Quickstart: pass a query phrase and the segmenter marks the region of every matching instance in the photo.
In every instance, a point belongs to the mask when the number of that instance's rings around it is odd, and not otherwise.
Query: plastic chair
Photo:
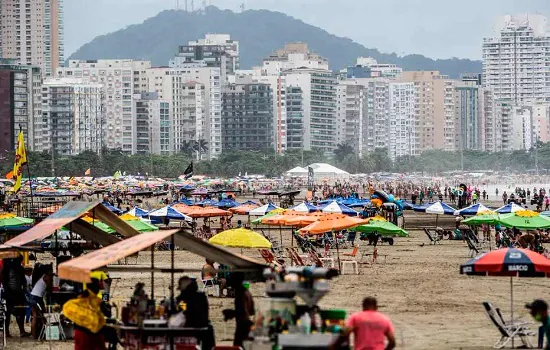
[[[38,339],[39,340],[45,339],[48,328],[52,327],[56,327],[58,328],[60,340],[67,340],[61,323],[60,316],[61,314],[58,312],[44,312],[39,304],[37,306],[39,312],[39,316],[42,320],[42,327]]]
[[[201,289],[204,294],[209,295],[208,292],[209,289],[213,291],[213,296],[218,297],[220,296],[220,288],[219,284],[215,284],[213,279],[201,280],[203,279],[196,279],[202,283],[202,286],[199,285],[199,289]]]

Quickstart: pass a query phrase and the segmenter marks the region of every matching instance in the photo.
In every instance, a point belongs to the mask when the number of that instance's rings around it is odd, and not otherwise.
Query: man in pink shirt
[[[354,348],[357,350],[391,350],[395,348],[394,328],[389,318],[383,314],[377,311],[377,300],[372,297],[366,297],[363,301],[363,311],[352,314],[346,322],[346,330],[345,335],[354,334]]]

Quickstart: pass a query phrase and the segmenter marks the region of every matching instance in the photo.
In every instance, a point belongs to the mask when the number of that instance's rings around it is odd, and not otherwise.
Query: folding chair
[[[515,322],[505,323],[502,318],[492,304],[488,302],[482,302],[488,316],[496,328],[500,331],[501,337],[493,346],[496,349],[504,348],[509,341],[515,337],[519,337],[526,348],[533,348],[528,337],[538,334],[527,327],[530,323],[522,322]]]
[[[430,241],[430,244],[434,244],[433,245],[437,244],[440,240],[439,234],[435,233],[432,234],[431,230],[427,228],[423,228],[424,231],[428,237]]]
[[[214,283],[214,279],[209,279],[203,280],[199,278],[197,278],[197,282],[200,290],[206,295],[208,296],[208,290],[212,290],[213,292],[212,296],[219,297],[220,295],[220,285]]]
[[[39,313],[38,317],[40,317],[42,321],[42,327],[38,339],[39,340],[45,339],[46,340],[54,340],[52,339],[47,339],[47,332],[49,331],[51,332],[52,327],[56,327],[58,329],[59,335],[60,340],[67,340],[62,326],[60,317],[61,313],[57,312],[52,312],[50,307],[46,308],[51,310],[44,312],[39,304],[37,307]]]
[[[465,236],[465,239],[467,243],[469,250],[469,257],[472,258],[476,256],[480,253],[478,249],[469,236]]]

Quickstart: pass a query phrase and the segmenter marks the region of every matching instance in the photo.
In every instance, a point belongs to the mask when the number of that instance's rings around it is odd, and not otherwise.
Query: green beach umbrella
[[[389,236],[394,236],[407,237],[409,233],[391,222],[379,220],[370,220],[368,224],[364,225],[361,225],[351,229],[351,230],[364,233],[378,233],[382,235]]]
[[[21,226],[30,225],[34,223],[33,219],[15,216],[14,214],[0,214],[0,228],[11,227],[16,227]]]
[[[153,225],[141,220],[131,220],[125,222],[135,229],[140,232],[147,232],[159,230],[159,228]]]
[[[482,214],[471,217],[462,221],[463,224],[470,225],[470,226],[477,225],[487,224],[492,225],[499,223],[499,219],[500,217],[498,213],[488,213],[486,214]]]
[[[498,222],[502,225],[506,227],[515,227],[519,229],[529,230],[533,230],[539,228],[550,228],[550,218],[543,216],[536,212],[529,210],[522,210],[513,213],[505,214],[500,215]]]

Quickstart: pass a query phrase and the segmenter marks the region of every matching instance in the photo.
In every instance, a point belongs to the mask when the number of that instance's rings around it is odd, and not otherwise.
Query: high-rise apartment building
[[[368,68],[370,72],[370,77],[382,77],[389,78],[393,79],[398,77],[402,72],[402,68],[401,68],[394,64],[388,64],[378,63],[374,58],[368,57],[358,57],[355,67],[359,67]]]
[[[82,79],[76,78],[49,78],[44,81],[42,89],[42,117],[46,125],[42,129],[43,138],[41,147],[46,151],[53,151],[59,155],[72,155],[87,151],[101,152],[103,144],[103,131],[105,119],[104,110],[104,89],[102,84],[86,82]]]
[[[516,16],[505,16],[500,18],[497,24],[497,32],[496,37],[484,38],[482,47],[483,59],[483,85],[493,90],[495,99],[509,100],[516,105],[520,106],[528,102],[546,103],[550,102],[550,49],[550,36],[547,25],[547,18],[540,15],[518,15]]]
[[[147,92],[146,70],[151,67],[150,61],[136,61],[129,59],[115,60],[70,60],[68,67],[58,68],[57,73],[58,77],[80,78],[85,82],[101,84],[104,88],[105,94],[105,107],[106,119],[104,143],[107,148],[114,149],[121,149],[124,153],[135,154],[137,150],[135,142],[136,137],[133,126],[133,117],[135,113],[132,97],[136,93]]]
[[[41,67],[44,76],[50,76],[55,74],[57,68],[63,64],[64,58],[63,35],[63,0],[0,0],[0,57],[5,58],[15,59],[21,64]]]
[[[342,80],[337,86],[337,116],[336,120],[338,128],[337,139],[337,144],[346,144],[350,146],[354,149],[355,153],[359,157],[363,157],[363,126],[364,118],[363,114],[364,110],[364,86],[353,80]]]
[[[262,74],[267,75],[277,75],[282,72],[292,69],[302,68],[306,68],[322,70],[329,70],[328,61],[324,58],[316,54],[309,51],[307,44],[303,43],[289,43],[282,49],[278,49],[271,55],[263,60]]]
[[[397,157],[418,155],[416,148],[418,135],[416,125],[416,121],[418,117],[416,110],[416,88],[414,82],[393,82],[389,84],[389,127],[388,138],[390,141],[388,144],[388,153],[390,158],[394,161]]]
[[[367,78],[365,79],[358,79],[365,89],[364,94],[364,105],[365,109],[363,115],[364,115],[363,128],[363,147],[366,152],[372,152],[378,148],[387,148],[390,141],[387,136],[388,135],[390,119],[387,117],[390,115],[389,84],[389,80],[382,78]]]
[[[180,152],[185,143],[194,140],[200,142],[204,147],[200,155],[210,159],[217,157],[222,151],[221,118],[221,69],[216,67],[198,67],[176,68],[160,67],[147,70],[148,91],[157,92],[160,98],[169,102],[171,110],[171,117],[177,132],[174,137],[173,152]],[[198,88],[197,82],[201,87],[198,97],[192,87]]]
[[[41,150],[43,120],[41,113],[41,93],[42,77],[40,68],[35,66],[29,66],[17,64],[15,60],[4,59],[0,61],[0,99],[2,102],[0,105],[0,154],[7,153],[12,153],[15,146],[18,132],[22,130],[24,134],[27,148],[30,150]]]
[[[287,126],[290,135],[290,129],[293,133],[302,127],[302,147],[306,150],[317,150],[325,152],[331,152],[336,148],[337,142],[337,126],[336,119],[337,115],[336,110],[337,106],[336,89],[337,84],[336,77],[331,71],[320,69],[298,68],[282,72],[286,76],[287,91],[295,88],[299,88],[301,92],[302,121],[287,114]],[[299,126],[293,123],[298,122]]]
[[[501,143],[501,123],[496,114],[496,108],[494,95],[491,89],[486,88],[482,88],[480,92],[481,103],[483,122],[483,129],[482,136],[483,140],[482,149],[489,152],[496,152],[498,146],[497,145]]]
[[[418,136],[416,148],[417,155],[427,150],[445,148],[445,139],[444,134],[446,118],[445,95],[445,89],[447,77],[441,74],[437,71],[406,71],[399,76],[398,81],[403,82],[413,82],[416,88],[415,109],[417,113],[416,126]]]
[[[264,150],[273,149],[273,113],[272,102],[273,96],[270,84],[252,83],[245,84],[232,84],[222,87],[222,146],[224,150]]]
[[[304,120],[304,111],[303,100],[304,94],[300,86],[286,86],[286,116],[287,120],[286,135],[286,148],[289,150],[301,150],[304,146],[303,137],[305,129]]]
[[[221,72],[222,81],[226,82],[228,76],[233,74],[240,67],[239,48],[239,42],[231,39],[229,34],[206,34],[205,38],[195,41],[191,41],[186,45],[179,46],[178,51],[174,59],[170,61],[169,66],[172,68],[199,67],[215,67],[220,68]]]
[[[495,152],[505,151],[509,151],[513,150],[513,146],[514,144],[512,138],[514,130],[513,119],[514,103],[510,100],[495,100],[494,105],[494,111],[497,127],[496,125],[495,148]]]
[[[482,93],[482,89],[477,80],[465,79],[455,82],[455,114],[454,129],[455,138],[454,142],[456,149],[463,150],[467,149],[476,150],[484,150],[484,142],[485,122]]]
[[[170,113],[169,102],[160,99],[156,92],[146,92],[148,93],[135,94],[133,102],[135,105],[135,116],[133,128],[135,128],[135,141],[137,154],[171,154],[173,134],[173,122],[170,117]]]

